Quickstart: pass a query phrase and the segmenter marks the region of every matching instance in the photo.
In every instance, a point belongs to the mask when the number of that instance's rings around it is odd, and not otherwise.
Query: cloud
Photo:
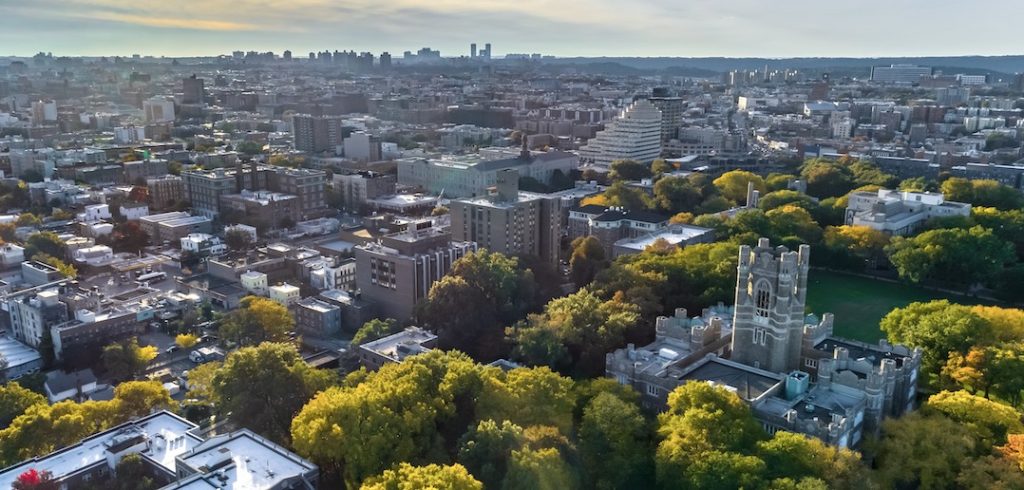
[[[227,21],[168,17],[158,17],[110,12],[94,12],[96,13],[80,14],[80,17],[154,27],[162,28],[185,29],[215,31],[246,31],[259,30],[259,26],[252,24]]]

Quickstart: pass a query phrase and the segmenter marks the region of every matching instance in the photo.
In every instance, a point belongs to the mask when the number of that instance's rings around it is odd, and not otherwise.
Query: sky
[[[443,57],[468,54],[470,42],[493,44],[493,54],[536,52],[558,56],[801,57],[860,57],[1024,54],[1020,33],[1024,4],[1023,0],[842,0],[432,0],[0,0],[0,55],[28,56],[42,51],[64,56],[130,55],[187,56],[227,54],[235,50],[292,51],[296,57],[315,50],[390,51],[393,55],[427,46],[441,50]]]

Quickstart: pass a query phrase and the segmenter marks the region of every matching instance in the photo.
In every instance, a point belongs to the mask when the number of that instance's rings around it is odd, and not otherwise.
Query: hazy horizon
[[[1007,14],[986,17],[984,35],[967,36],[948,20],[970,7],[950,0],[865,1],[853,4],[827,4],[814,0],[784,0],[768,7],[755,0],[735,0],[723,3],[712,0],[639,0],[625,5],[613,0],[563,0],[556,5],[540,0],[527,0],[515,3],[483,0],[469,4],[452,0],[375,2],[368,0],[295,0],[283,3],[266,0],[180,0],[176,2],[149,0],[39,0],[5,6],[5,29],[0,30],[2,56],[30,56],[40,51],[62,56],[125,56],[133,54],[170,57],[214,56],[238,50],[280,53],[289,48],[297,58],[311,51],[342,50],[401,53],[428,46],[450,57],[469,53],[469,43],[493,43],[495,58],[508,53],[539,53],[564,57],[606,57],[849,58],[1020,55],[1017,22],[1024,12],[1024,6],[1013,0],[995,0],[985,5],[988,11]]]

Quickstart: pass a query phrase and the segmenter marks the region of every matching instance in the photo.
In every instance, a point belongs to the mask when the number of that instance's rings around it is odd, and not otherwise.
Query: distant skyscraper
[[[391,68],[392,64],[392,57],[389,52],[383,52],[379,57],[379,65],[381,69],[387,69]]]
[[[292,59],[292,52],[289,50],[285,50],[282,56],[282,57],[284,61],[291,61]]]
[[[485,46],[485,52],[483,56],[486,61],[490,61],[492,56],[492,47],[491,43],[486,43]]]
[[[613,161],[626,159],[648,164],[661,155],[662,113],[653,103],[647,100],[639,100],[622,111],[618,117],[611,122],[581,149],[581,163],[586,163],[608,169]]]
[[[470,48],[470,55],[471,59],[475,59],[477,56],[477,44],[475,43],[471,43]]]
[[[204,80],[193,74],[190,77],[183,79],[183,104],[201,104],[205,98]]]

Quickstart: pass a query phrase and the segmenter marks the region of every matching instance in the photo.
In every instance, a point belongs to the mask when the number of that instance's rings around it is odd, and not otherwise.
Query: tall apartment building
[[[381,316],[404,321],[410,317],[416,304],[427,296],[432,285],[447,274],[456,260],[477,249],[476,243],[467,242],[453,242],[448,231],[437,228],[429,221],[410,224],[407,231],[381,237],[379,241],[355,247],[356,269],[356,284],[363,298],[375,304]]]
[[[156,211],[164,211],[185,202],[185,197],[182,178],[174,175],[164,175],[166,176],[149,178],[146,180],[150,209]]]
[[[663,143],[677,137],[678,130],[681,125],[686,106],[684,98],[678,97],[672,97],[668,96],[665,90],[658,90],[656,89],[653,96],[648,99],[661,113],[662,118],[661,127],[661,136]]]
[[[198,78],[194,74],[189,77],[182,80],[183,86],[183,98],[182,100],[184,104],[202,104],[205,98],[204,79]]]
[[[174,122],[175,118],[174,101],[164,97],[154,97],[143,101],[143,110],[146,123]]]
[[[212,218],[218,216],[220,212],[220,197],[237,191],[236,175],[227,169],[219,168],[208,171],[202,171],[194,170],[181,173],[185,198],[191,205],[193,212]]]
[[[299,205],[299,211],[301,219],[307,219],[318,217],[326,208],[326,191],[327,173],[321,170],[303,168],[269,167],[268,188],[276,192],[295,195],[298,199]]]
[[[581,162],[601,168],[609,168],[613,161],[626,159],[648,164],[661,155],[662,125],[662,112],[649,100],[640,100],[635,102],[621,112],[619,116],[611,122],[581,149]]]
[[[496,189],[492,195],[485,197],[458,199],[451,201],[452,239],[459,241],[475,242],[479,247],[508,255],[538,257],[553,265],[558,264],[562,226],[561,199],[553,196],[519,192],[518,173],[514,168],[498,172]]]
[[[343,144],[342,118],[333,116],[314,116],[306,114],[298,115],[293,116],[292,121],[293,143],[296,150],[314,153],[328,151],[335,152],[337,147]]]

